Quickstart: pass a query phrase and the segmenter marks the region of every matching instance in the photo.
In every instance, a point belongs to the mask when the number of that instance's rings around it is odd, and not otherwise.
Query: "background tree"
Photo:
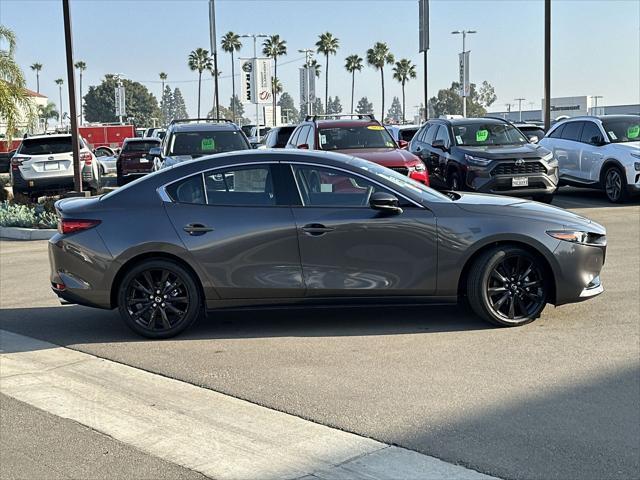
[[[287,119],[287,123],[290,123],[299,117],[299,113],[295,106],[293,98],[287,92],[283,92],[281,95],[277,105],[281,107],[281,115]]]
[[[38,94],[39,92],[40,94],[39,87],[39,76],[41,69],[42,71],[43,65],[40,63],[33,63],[30,67],[32,71],[36,71],[37,88],[36,90]]]
[[[188,66],[190,70],[198,72],[198,86],[197,109],[197,118],[200,118],[201,92],[201,80],[203,71],[211,69],[213,64],[212,63],[208,50],[201,48],[197,48],[190,53],[188,59]]]
[[[319,40],[316,42],[317,52],[324,55],[326,60],[325,69],[325,111],[328,107],[328,95],[329,73],[328,63],[330,54],[335,55],[339,46],[339,39],[335,37],[329,31],[319,35]]]
[[[321,99],[320,98],[316,98],[312,105],[312,114],[315,115],[323,115],[325,112],[323,104]]]
[[[115,104],[114,91],[118,83],[115,77],[109,73],[98,86],[90,86],[88,92],[85,96],[85,119],[90,122],[114,122],[118,120],[115,114]],[[158,119],[162,116],[155,96],[151,94],[147,88],[141,84],[124,78],[122,83],[126,91],[127,107],[127,116],[135,117],[137,125],[153,125],[153,118]]]
[[[373,114],[373,104],[369,101],[367,97],[365,96],[360,99],[356,107],[356,108],[355,112],[359,114]]]
[[[274,60],[274,73],[272,87],[276,86],[279,80],[277,76],[277,61],[279,56],[287,55],[287,48],[286,41],[281,39],[278,34],[269,36],[263,43],[263,54]],[[273,124],[276,125],[276,114],[277,96],[282,90],[279,92],[274,88],[272,88],[272,92],[273,98],[272,97],[273,113]]]
[[[405,84],[411,79],[417,77],[416,68],[411,61],[405,58],[403,58],[396,62],[393,68],[393,78],[400,82],[402,87],[402,123],[406,123],[406,112],[405,89]]]
[[[451,87],[447,89],[443,89],[439,90],[437,96],[430,99],[430,106],[433,110],[433,116],[438,117],[442,115],[462,115],[462,102],[460,94],[459,96],[460,86],[459,82],[452,82]],[[470,86],[470,93],[467,99],[467,117],[483,117],[486,113],[486,109],[482,104],[480,100],[478,91],[476,89],[476,85],[472,83]]]
[[[56,111],[56,106],[54,102],[49,101],[46,106],[39,105],[38,110],[38,119],[44,120],[45,124],[45,132],[48,127],[48,122],[51,118],[56,120],[59,118],[59,114],[57,110]]]
[[[64,82],[62,78],[60,78],[55,80],[55,83],[58,85],[59,89],[59,98],[60,102],[59,106],[60,118],[59,116],[60,122],[60,126],[62,126],[62,119],[64,114],[63,110],[62,95],[62,86]],[[114,102],[115,104],[115,99]]]
[[[387,123],[398,124],[403,120],[403,110],[399,100],[397,96],[394,96],[390,107],[387,113],[387,117],[383,121]]]
[[[490,106],[497,100],[497,96],[495,93],[494,87],[485,80],[482,83],[479,89],[478,100],[481,105],[486,108]]]
[[[0,45],[5,44],[9,47],[5,50],[0,48],[0,116],[4,121],[6,125],[6,131],[5,136],[8,144],[17,132],[18,125],[26,113],[27,119],[30,124],[35,117],[35,110],[33,107],[33,103],[26,93],[25,88],[26,82],[22,71],[15,60],[14,56],[16,45],[16,38],[14,32],[0,24]]]
[[[329,97],[328,107],[327,114],[339,114],[341,113],[343,109],[340,100],[338,96],[337,96],[332,99]]]
[[[173,114],[175,110],[174,105],[173,95],[170,87],[167,84],[164,89],[160,104],[161,118],[162,123],[166,125],[173,119]]]
[[[172,113],[172,118],[176,119],[180,119],[189,118],[184,99],[182,94],[179,88],[175,88],[173,93]]]
[[[354,95],[355,79],[355,75],[356,71],[361,71],[363,67],[363,59],[356,54],[348,56],[345,60],[345,67],[348,72],[352,74],[351,93],[351,104],[350,113],[353,113],[354,109]]]
[[[244,116],[245,110],[244,112],[244,107],[242,103],[237,95],[233,95],[230,99],[230,106],[232,113],[235,112],[236,119],[235,121],[242,125],[249,123],[249,122]]]
[[[231,74],[232,82],[232,99],[236,98],[235,87],[235,71],[234,52],[239,51],[242,46],[239,35],[231,31],[222,36],[221,44],[223,51],[231,54],[232,76]],[[232,116],[233,121],[236,122],[237,109],[236,109],[237,105],[233,101],[231,102]]]
[[[82,87],[83,73],[87,67],[86,63],[83,61],[78,61],[73,65],[79,72],[79,82],[80,104],[80,125],[84,124],[83,123],[83,85]]]
[[[381,90],[382,94],[381,103],[381,118],[384,118],[384,101],[385,97],[384,76],[384,68],[385,64],[392,64],[394,61],[394,55],[389,51],[389,47],[383,42],[376,42],[373,47],[367,50],[367,63],[381,72]]]

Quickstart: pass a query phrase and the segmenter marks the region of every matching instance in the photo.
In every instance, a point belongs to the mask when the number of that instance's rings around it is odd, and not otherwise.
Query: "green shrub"
[[[0,187],[6,187],[11,186],[10,176],[7,174],[0,174]]]
[[[43,206],[36,206],[15,204],[5,201],[0,204],[0,226],[5,227],[47,228],[56,228],[58,219],[55,214],[45,210]]]

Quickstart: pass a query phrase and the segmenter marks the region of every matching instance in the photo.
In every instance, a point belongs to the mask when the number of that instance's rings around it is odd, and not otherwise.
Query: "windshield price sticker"
[[[203,138],[201,141],[201,150],[204,151],[208,151],[215,150],[215,142],[213,138]]]
[[[463,144],[463,141],[461,136],[460,135],[456,135],[456,140],[458,144]]]
[[[627,137],[630,139],[634,139],[639,137],[640,135],[640,125],[633,125],[628,128]]]
[[[617,137],[613,131],[609,131],[607,132],[612,140],[617,140]]]
[[[327,142],[326,135],[321,134],[319,135],[320,143],[321,145],[325,145]]]
[[[370,125],[366,127],[370,130],[374,130],[379,131],[384,130],[384,127],[377,125]]]
[[[478,130],[476,133],[476,141],[479,142],[484,142],[488,139],[489,135],[489,131],[485,129],[483,130]]]

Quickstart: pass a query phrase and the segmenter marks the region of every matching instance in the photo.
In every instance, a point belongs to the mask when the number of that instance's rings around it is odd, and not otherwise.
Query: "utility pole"
[[[519,120],[521,123],[522,119],[522,101],[527,100],[524,98],[517,98],[513,100],[516,101],[518,101],[519,115]]]
[[[424,69],[424,87],[425,121],[428,120],[429,113],[428,104],[428,60],[429,38],[429,0],[419,0],[419,51],[423,53]]]
[[[215,0],[209,0],[209,10],[210,32],[210,38],[211,48],[214,64],[214,79],[215,97],[214,97],[216,112],[216,118],[220,118],[219,103],[218,73],[217,50],[215,15]]]
[[[260,142],[260,133],[259,110],[259,105],[257,95],[257,82],[255,79],[258,72],[253,71],[254,79],[254,84],[255,86],[254,97],[256,108],[256,143]],[[253,38],[253,65],[255,69],[257,62],[257,38],[266,38],[269,36],[265,34],[245,34],[239,36],[242,38]],[[265,120],[265,126],[266,124],[266,118]]]
[[[68,88],[70,103],[71,136],[73,156],[74,180],[74,188],[76,192],[82,192],[82,185],[80,167],[79,144],[76,105],[75,78],[73,56],[72,35],[69,0],[62,0],[64,28],[66,57]],[[60,115],[62,118],[62,111]]]
[[[309,69],[311,65],[311,61],[313,56],[314,50],[312,49],[299,49],[298,52],[305,54],[305,82],[308,83],[306,90],[306,102],[307,115],[311,115],[312,111],[310,101],[310,89],[311,83],[309,80],[311,73]]]
[[[467,73],[468,74],[467,56],[466,47],[466,34],[474,34],[478,32],[474,30],[457,30],[450,33],[455,34],[462,34],[462,69],[461,88],[463,100],[463,117],[467,118],[466,117],[466,95],[466,91],[465,87],[468,79]]]
[[[544,0],[544,28],[545,32],[544,37],[544,116],[543,114],[545,130],[549,130],[551,123],[551,90],[551,36],[551,0]]]

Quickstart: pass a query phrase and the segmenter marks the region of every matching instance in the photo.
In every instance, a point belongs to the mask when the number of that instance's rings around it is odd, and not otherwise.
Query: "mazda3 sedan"
[[[126,324],[139,334],[152,338],[166,338],[182,332],[206,311],[229,307],[303,304],[439,303],[467,303],[479,317],[501,326],[519,326],[537,319],[547,303],[558,305],[585,300],[603,292],[599,275],[605,259],[606,233],[602,226],[568,211],[523,199],[470,193],[441,194],[397,172],[365,160],[331,152],[258,150],[213,155],[158,171],[101,197],[60,200],[56,205],[59,216],[59,232],[50,241],[51,285],[63,301],[107,309],[118,308]]]

